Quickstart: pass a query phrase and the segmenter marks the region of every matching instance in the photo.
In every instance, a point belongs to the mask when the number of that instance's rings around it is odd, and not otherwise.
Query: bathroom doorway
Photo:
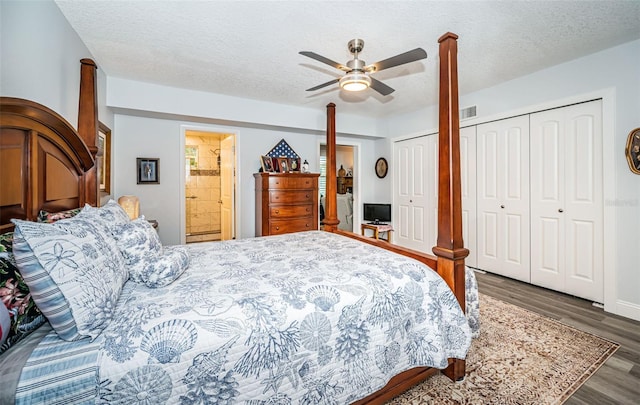
[[[227,240],[235,238],[235,134],[189,130],[185,130],[185,237],[186,243]]]

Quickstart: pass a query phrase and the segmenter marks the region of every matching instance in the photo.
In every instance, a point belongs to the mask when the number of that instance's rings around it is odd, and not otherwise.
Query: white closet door
[[[426,187],[427,165],[427,137],[420,137],[396,143],[394,165],[395,202],[394,241],[399,245],[425,252],[432,252],[427,240],[430,236],[429,231],[426,226],[429,213],[427,209],[427,202],[430,197]]]
[[[433,134],[400,142],[395,145],[397,168],[394,172],[398,176],[395,182],[397,190],[394,194],[398,211],[394,239],[399,245],[430,253],[437,243],[438,211],[438,134]],[[475,127],[460,129],[463,224],[463,239],[470,252],[465,264],[476,267],[476,228]]]
[[[477,248],[476,237],[477,233],[476,218],[476,186],[477,182],[476,175],[476,126],[460,128],[460,154],[461,180],[463,235],[464,245],[469,251],[469,255],[465,261],[466,265],[473,267],[477,267]]]
[[[526,282],[530,282],[529,190],[529,116],[521,116],[479,125],[477,131],[477,266],[482,269]]]
[[[438,134],[426,136],[427,159],[426,164],[427,173],[426,180],[426,187],[429,197],[426,202],[426,211],[428,212],[426,225],[427,233],[427,244],[429,253],[433,253],[432,248],[437,245],[438,229],[438,185],[439,177],[438,166],[439,168]]]
[[[603,303],[603,239],[602,136],[601,100],[590,102],[542,112],[531,115],[531,241],[532,245],[531,270],[531,283]]]
[[[465,260],[465,264],[472,267],[477,267],[476,220],[476,126],[460,128],[460,157],[463,236],[464,245],[469,251],[469,255]],[[430,174],[427,179],[427,188],[433,197],[429,200],[429,208],[432,213],[428,218],[427,228],[431,230],[432,239],[428,239],[429,243],[437,244],[438,210],[438,192],[439,170],[438,160],[439,146],[438,137],[433,135],[427,144],[428,154],[428,169]]]

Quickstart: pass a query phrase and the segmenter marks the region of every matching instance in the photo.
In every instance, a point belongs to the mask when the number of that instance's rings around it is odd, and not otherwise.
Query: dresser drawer
[[[292,191],[269,191],[269,197],[270,203],[313,203],[314,190],[296,190]]]
[[[313,204],[308,204],[306,205],[294,205],[272,206],[270,208],[270,218],[287,218],[296,217],[311,216],[313,213]]]
[[[275,177],[269,178],[269,189],[314,189],[318,178],[300,177],[295,177],[295,175],[292,177]]]
[[[274,235],[288,233],[312,230],[317,230],[317,224],[314,220],[313,216],[309,216],[309,217],[290,220],[278,220],[270,221],[270,235]]]

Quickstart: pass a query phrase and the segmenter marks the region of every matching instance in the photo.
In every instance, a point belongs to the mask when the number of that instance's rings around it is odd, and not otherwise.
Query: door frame
[[[232,223],[233,234],[237,239],[238,229],[241,229],[240,218],[238,214],[238,201],[241,201],[241,191],[238,182],[238,147],[238,133],[236,129],[214,126],[180,125],[180,136],[179,161],[182,162],[179,166],[179,190],[178,194],[180,211],[179,224],[179,229],[181,230],[180,241],[182,245],[186,244],[186,195],[185,191],[186,183],[185,177],[186,173],[184,162],[186,139],[186,131],[195,131],[230,135],[234,137],[235,152],[232,159],[234,176],[233,183],[234,193]]]
[[[360,230],[359,228],[362,221],[362,205],[360,181],[361,169],[361,160],[362,143],[349,139],[338,137],[336,139],[336,146],[349,146],[353,147],[353,191],[353,232],[357,234]],[[317,150],[317,161],[320,162],[320,151],[321,145],[326,145],[326,140],[318,138],[316,152]]]

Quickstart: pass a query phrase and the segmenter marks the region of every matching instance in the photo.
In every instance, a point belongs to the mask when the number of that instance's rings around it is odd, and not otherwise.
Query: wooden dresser
[[[256,236],[262,236],[273,235],[311,230],[317,230],[319,222],[318,217],[319,206],[318,193],[318,173],[255,173],[256,217]]]

